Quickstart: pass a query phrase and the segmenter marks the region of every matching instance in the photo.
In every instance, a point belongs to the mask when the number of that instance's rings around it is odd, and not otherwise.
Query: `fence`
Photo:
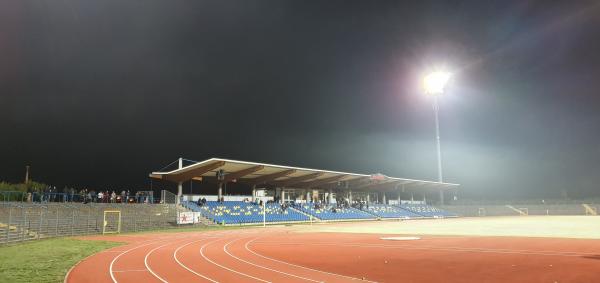
[[[101,234],[103,230],[104,220],[104,211],[119,211],[121,215],[121,232],[132,232],[161,229],[176,228],[177,213],[178,209],[176,205],[168,204],[110,204],[90,203],[86,204],[76,203],[46,203],[42,204],[15,202],[2,202],[0,206],[0,244],[11,243],[53,237]]]
[[[585,207],[585,204],[518,204],[513,206],[516,210],[509,208],[513,205],[455,205],[441,206],[440,208],[456,213],[462,216],[511,216],[522,215],[517,210],[525,212],[526,210],[526,215],[585,215],[589,214]],[[587,206],[590,207],[592,211],[599,206],[595,204],[591,204]]]
[[[177,195],[165,190],[162,190],[161,193],[161,203],[166,204],[176,204],[177,202]]]
[[[17,201],[26,201],[27,199],[27,193],[18,191],[0,191],[0,202]]]

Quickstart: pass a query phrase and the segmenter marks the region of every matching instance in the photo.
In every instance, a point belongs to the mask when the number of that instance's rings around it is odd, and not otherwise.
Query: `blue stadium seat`
[[[410,211],[423,216],[426,217],[457,217],[457,215],[452,213],[429,205],[423,204],[403,204],[398,206],[401,208]]]
[[[184,202],[181,204],[190,209],[199,212],[204,216],[212,220],[216,223],[223,224],[263,223],[263,208],[257,204],[238,201],[229,201],[223,202],[211,201],[207,201],[206,205],[200,206],[193,202]],[[279,204],[267,204],[265,208],[266,215],[265,222],[281,222],[304,221],[308,221],[309,217],[301,213],[290,208],[283,210]]]
[[[311,203],[312,204],[297,204],[295,208],[296,208],[319,219],[324,220],[335,220],[358,219],[375,219],[376,217],[366,212],[352,207],[348,208],[336,208],[334,213],[332,208],[336,206],[332,205],[324,205],[320,208],[315,208],[315,205]]]
[[[422,218],[423,216],[415,213],[409,210],[404,209],[396,206],[381,204],[369,204],[368,208],[364,205],[363,210],[377,216],[381,218]]]

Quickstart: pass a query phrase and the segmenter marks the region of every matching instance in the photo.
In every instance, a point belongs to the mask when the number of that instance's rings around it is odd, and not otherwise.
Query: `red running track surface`
[[[257,228],[253,229],[186,233],[146,234],[137,236],[85,237],[84,239],[93,239],[124,241],[129,244],[101,252],[86,259],[75,266],[66,277],[65,282],[141,282],[145,283],[164,282],[383,282],[600,282],[600,240],[498,237],[443,237],[425,236],[415,241],[386,241],[379,239],[391,235],[330,233],[299,233],[287,228]]]

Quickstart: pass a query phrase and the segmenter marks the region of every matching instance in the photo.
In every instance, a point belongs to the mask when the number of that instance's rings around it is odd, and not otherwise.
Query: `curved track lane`
[[[417,241],[382,241],[380,235],[368,234],[320,233],[295,233],[294,228],[256,228],[241,230],[179,233],[116,237],[116,241],[124,238],[129,244],[98,253],[77,264],[66,277],[65,282],[163,283],[196,282],[255,282],[259,283],[278,282],[308,283],[327,282],[395,282],[407,278],[414,282],[600,282],[600,241],[588,240],[492,237],[424,237]]]

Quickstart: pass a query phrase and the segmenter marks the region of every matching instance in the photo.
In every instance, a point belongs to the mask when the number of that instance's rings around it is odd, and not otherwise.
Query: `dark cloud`
[[[429,100],[419,92],[419,76],[436,64],[444,64],[457,73],[453,84],[441,103],[442,134],[445,175],[446,181],[462,183],[465,196],[479,197],[556,196],[565,188],[574,196],[597,195],[599,148],[598,143],[598,98],[600,63],[600,8],[595,1],[559,2],[537,1],[198,1],[9,1],[0,3],[0,180],[20,181],[25,164],[32,165],[34,179],[61,185],[140,188],[148,185],[147,173],[181,156],[199,160],[214,156],[365,173],[378,172],[410,178],[436,179],[433,116]]]

